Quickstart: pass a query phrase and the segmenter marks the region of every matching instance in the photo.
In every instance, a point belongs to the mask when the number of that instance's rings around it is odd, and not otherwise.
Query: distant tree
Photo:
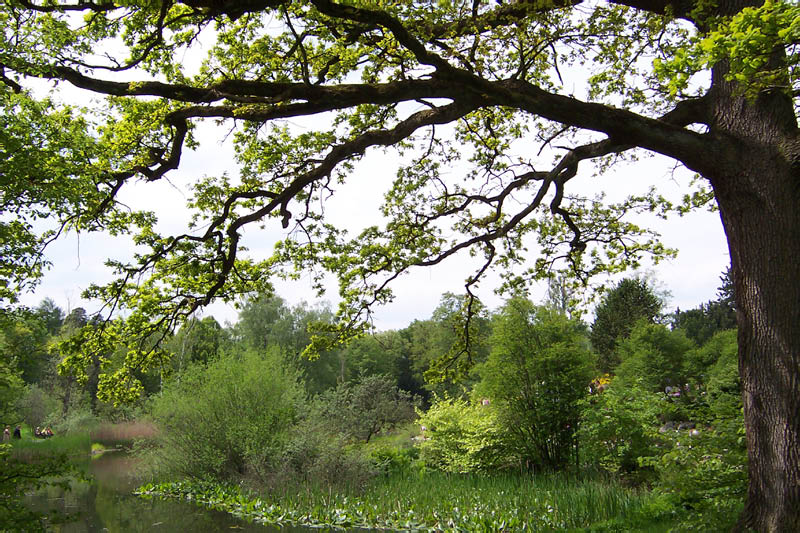
[[[193,318],[187,321],[169,342],[169,350],[177,356],[173,360],[173,368],[179,373],[183,371],[187,365],[196,362],[205,364],[217,357],[227,337],[227,333],[211,315],[200,319]]]
[[[444,293],[430,319],[414,321],[401,333],[408,338],[411,361],[411,371],[416,381],[425,383],[426,394],[424,400],[429,401],[432,393],[441,395],[445,393],[456,394],[465,386],[473,383],[468,373],[474,364],[484,361],[488,355],[488,340],[491,328],[486,308],[479,300],[448,293]],[[467,313],[473,314],[469,324],[464,324],[464,318]]]
[[[737,318],[733,290],[733,286],[730,275],[729,267],[720,278],[722,283],[717,292],[718,298],[702,304],[697,308],[684,311],[677,309],[673,316],[673,327],[683,330],[689,338],[693,340],[699,345],[706,343],[716,332],[737,328]]]
[[[270,347],[278,347],[290,363],[301,368],[305,376],[305,383],[310,393],[316,393],[330,388],[346,378],[346,362],[342,360],[343,354],[338,347],[320,351],[313,360],[301,356],[311,339],[310,325],[331,324],[334,318],[333,312],[325,305],[311,307],[304,303],[291,307],[286,304],[282,298],[272,295],[257,295],[245,300],[239,313],[239,319],[233,328],[233,335],[246,346],[262,351]]]
[[[598,357],[598,367],[601,372],[612,372],[620,362],[615,350],[617,344],[620,340],[628,337],[635,324],[641,320],[654,324],[659,317],[664,303],[646,279],[639,277],[622,279],[618,284],[605,295],[595,309],[595,319],[591,329],[590,338],[593,347]]]
[[[62,333],[69,334],[85,326],[89,323],[89,317],[85,309],[81,307],[77,307],[68,313],[64,319],[62,325]]]
[[[0,332],[0,353],[5,360],[11,363],[12,367],[20,371],[22,379],[27,383],[37,383],[44,378],[48,364],[49,356],[47,349],[47,343],[49,337],[45,322],[40,316],[35,313],[24,312],[16,315],[5,323],[3,328]]]
[[[410,373],[409,347],[407,339],[400,332],[391,330],[372,334],[356,339],[343,349],[343,359],[346,363],[346,379],[350,380],[362,375],[383,375],[391,377],[399,387],[415,394],[420,390],[421,384],[415,381]]]
[[[589,384],[595,372],[594,361],[580,324],[549,308],[536,306],[526,299],[517,297],[509,300],[494,318],[489,358],[478,370],[481,380],[476,390],[489,398],[493,407],[498,410],[498,419],[518,456],[535,468],[562,469],[575,454],[575,436],[580,414],[579,402],[587,393]]]
[[[565,316],[572,318],[580,318],[582,311],[579,307],[580,299],[578,290],[575,286],[574,281],[563,274],[547,279],[547,293],[545,299],[545,305],[553,308]]]
[[[2,352],[0,355],[0,431],[7,425],[11,425],[18,421],[18,416],[16,408],[16,403],[23,390],[25,385],[13,360],[9,360]]]
[[[616,355],[621,361],[616,370],[616,383],[629,387],[636,385],[650,392],[663,392],[667,386],[678,387],[684,383],[684,360],[697,346],[679,330],[672,330],[661,324],[651,324],[642,319],[633,329],[628,337],[620,341],[616,350]]]
[[[304,332],[297,332],[295,320],[291,310],[280,296],[272,295],[254,295],[244,301],[239,312],[238,320],[233,329],[235,335],[240,341],[253,348],[260,349],[273,345],[288,349],[296,349],[297,341],[296,337]]]
[[[385,430],[391,429],[402,423],[412,420],[415,416],[413,399],[409,393],[398,388],[393,379],[387,376],[373,375],[364,377],[356,383],[342,383],[335,389],[328,391],[319,398],[318,404],[319,414],[334,430],[351,438],[367,443],[374,436]]]
[[[65,316],[63,310],[55,304],[53,300],[49,298],[44,298],[36,308],[35,312],[43,321],[48,332],[48,334],[52,336],[58,334],[62,326]]]

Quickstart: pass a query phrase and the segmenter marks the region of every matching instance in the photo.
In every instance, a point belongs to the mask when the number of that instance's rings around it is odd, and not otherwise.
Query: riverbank
[[[409,472],[378,477],[359,489],[305,485],[285,486],[280,490],[264,491],[260,494],[206,482],[187,481],[140,487],[136,492],[143,497],[187,500],[255,522],[277,525],[301,525],[315,528],[368,529],[403,531],[468,531],[472,532],[559,531],[613,532],[620,531],[667,532],[674,524],[659,497],[645,490],[626,488],[608,480],[580,478],[563,474],[540,476],[513,474],[489,476],[444,474],[436,472],[416,473]]]

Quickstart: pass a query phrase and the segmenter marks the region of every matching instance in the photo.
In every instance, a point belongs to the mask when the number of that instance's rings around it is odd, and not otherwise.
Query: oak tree
[[[42,246],[65,230],[131,232],[138,247],[134,259],[111,262],[119,278],[88,293],[129,311],[96,331],[131,344],[126,366],[102,384],[134,384],[132,371],[164,362],[153,333],[165,332],[209,302],[270,289],[270,280],[310,268],[320,290],[329,271],[340,283],[339,326],[325,327],[315,341],[319,348],[368,323],[370,307],[391,300],[390,283],[412,268],[434,266],[459,253],[473,253],[482,261],[465,285],[468,318],[475,286],[492,267],[503,271],[507,288],[569,270],[577,280],[638,264],[640,256],[669,254],[654,234],[623,217],[626,212],[651,211],[663,216],[712,202],[719,210],[729,245],[738,316],[739,352],[749,456],[749,493],[740,525],[762,531],[800,530],[800,261],[800,141],[797,124],[800,6],[788,0],[544,0],[522,1],[246,0],[1,0],[0,7],[1,207],[0,298],[10,302],[42,273]],[[196,216],[183,234],[161,234],[152,212],[127,210],[119,201],[120,190],[169,179],[200,141],[196,126],[209,121],[226,127],[236,152],[238,174],[197,178],[189,204]],[[579,178],[591,165],[640,152],[660,153],[698,174],[701,188],[688,190],[685,205],[673,205],[653,192],[610,204],[582,195]],[[324,205],[366,153],[382,149],[400,151],[404,160],[382,203],[383,223],[351,238],[325,218]],[[287,232],[266,260],[247,259],[242,236],[262,224],[280,224]],[[86,353],[108,341],[86,339],[80,347]],[[182,61],[193,54],[205,54],[201,65]],[[70,86],[69,97],[44,92]],[[298,130],[290,120],[314,116]],[[74,90],[93,96],[84,105]]]

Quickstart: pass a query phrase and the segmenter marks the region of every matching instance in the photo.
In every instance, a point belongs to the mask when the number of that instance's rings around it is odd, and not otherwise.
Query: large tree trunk
[[[733,87],[723,81],[721,69],[714,74],[716,95],[712,130],[732,138],[736,147],[718,165],[718,170],[708,177],[713,185],[729,245],[738,317],[739,368],[742,382],[749,465],[749,484],[745,510],[736,528],[740,530],[751,528],[760,532],[800,532],[800,164],[796,121],[790,98],[779,94],[764,95],[753,101],[737,95]]]

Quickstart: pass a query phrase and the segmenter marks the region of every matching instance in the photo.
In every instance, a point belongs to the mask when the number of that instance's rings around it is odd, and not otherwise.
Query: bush
[[[445,397],[436,399],[427,413],[421,414],[419,423],[426,428],[424,432],[424,439],[419,446],[419,455],[425,466],[433,469],[456,473],[481,472],[511,467],[514,463],[512,457],[508,452],[503,439],[503,432],[498,422],[495,410],[490,406],[483,405],[478,402],[471,403],[466,400]]]
[[[410,470],[415,461],[419,459],[419,448],[402,448],[386,445],[380,445],[371,448],[369,452],[369,456],[375,467],[378,471],[384,474],[389,475],[402,473]]]
[[[368,457],[359,449],[348,445],[344,438],[340,435],[329,432],[326,428],[319,425],[316,419],[310,418],[303,421],[295,427],[289,440],[283,450],[281,467],[269,481],[273,484],[280,484],[288,482],[317,483],[330,486],[343,485],[354,487],[362,487],[377,471]]]
[[[98,419],[92,412],[88,404],[71,408],[66,415],[62,415],[60,412],[52,413],[50,417],[46,420],[45,425],[52,427],[53,431],[58,434],[65,434],[81,432],[88,432],[98,424]]]
[[[254,353],[219,358],[207,367],[195,366],[181,376],[180,380],[166,384],[162,395],[155,399],[152,414],[161,431],[159,456],[161,466],[187,476],[197,478],[212,476],[220,480],[252,475],[262,479],[276,468],[304,397],[303,387],[297,371],[285,367],[277,350],[272,350],[263,357]]]
[[[659,477],[658,490],[672,497],[679,510],[688,511],[681,523],[681,531],[722,531],[731,529],[743,505],[747,484],[746,451],[743,419],[738,420],[718,420],[713,428],[703,428],[695,435],[685,432],[675,432],[670,435],[670,445],[661,457],[647,459],[647,463],[653,466]]]
[[[605,391],[595,394],[584,401],[583,417],[578,434],[582,462],[598,466],[611,473],[629,475],[636,473],[636,477],[641,477],[640,458],[652,457],[660,455],[658,431],[659,416],[664,408],[663,396],[637,387],[625,388],[615,379]]]
[[[551,309],[536,306],[524,298],[513,298],[507,302],[495,319],[491,339],[492,349],[487,362],[477,369],[482,379],[475,390],[489,398],[505,438],[520,460],[531,467],[555,470],[566,467],[575,454],[575,432],[580,416],[579,402],[587,393],[594,370],[594,360],[582,331],[582,325]]]
[[[409,393],[399,389],[391,378],[380,375],[364,376],[358,383],[342,383],[336,389],[330,390],[320,396],[315,405],[316,412],[314,416],[332,432],[340,434],[348,438],[368,443],[372,437],[383,431],[393,429],[398,425],[412,420],[415,416],[413,399]]]
[[[617,348],[618,355],[622,362],[617,369],[616,373],[618,381],[626,386],[640,386],[651,392],[664,391],[667,386],[680,387],[685,383],[684,368],[684,360],[697,347],[679,330],[670,330],[663,325],[640,322],[631,330],[630,337],[620,342]]]

